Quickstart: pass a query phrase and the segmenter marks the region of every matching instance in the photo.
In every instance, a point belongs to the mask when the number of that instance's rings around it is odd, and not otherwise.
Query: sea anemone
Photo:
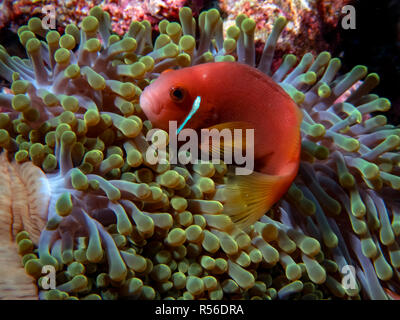
[[[298,176],[285,197],[249,229],[241,230],[222,212],[224,204],[231,199],[212,200],[218,185],[226,182],[227,166],[223,164],[201,163],[185,166],[166,163],[152,165],[147,159],[149,144],[145,137],[152,127],[141,111],[139,100],[142,90],[164,70],[208,62],[237,61],[256,67],[254,40],[255,22],[244,15],[239,15],[224,37],[221,17],[216,9],[200,13],[198,28],[189,8],[182,8],[179,13],[180,23],[163,20],[159,24],[160,33],[153,43],[150,23],[134,21],[123,38],[110,33],[110,16],[95,6],[79,27],[68,24],[62,37],[58,32],[42,30],[40,19],[33,18],[18,30],[19,39],[26,49],[29,60],[9,56],[4,47],[0,47],[0,73],[12,86],[0,94],[0,145],[4,150],[1,156],[2,188],[0,217],[2,222],[0,261],[12,258],[14,265],[17,252],[22,256],[22,266],[32,278],[16,277],[17,271],[9,271],[14,282],[0,278],[0,297],[38,297],[44,299],[288,299],[356,298],[387,299],[386,289],[398,292],[399,249],[396,238],[400,231],[398,196],[399,130],[387,124],[384,115],[371,116],[375,111],[388,111],[391,102],[369,93],[379,82],[379,77],[360,65],[345,75],[339,75],[340,61],[324,51],[315,58],[306,53],[299,62],[289,53],[275,72],[271,70],[275,46],[287,20],[281,16],[275,23],[257,67],[283,87],[303,111],[302,136],[302,161]],[[42,266],[53,266],[57,273],[55,289],[47,290],[43,283]],[[354,266],[357,281],[349,287],[343,285],[341,272],[345,266]],[[36,295],[33,281],[39,289]]]

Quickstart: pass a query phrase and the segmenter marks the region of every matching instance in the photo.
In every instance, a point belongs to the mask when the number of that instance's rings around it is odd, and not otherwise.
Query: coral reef
[[[280,16],[287,18],[288,23],[277,44],[276,51],[277,57],[281,57],[284,54],[291,53],[297,56],[301,56],[308,52],[315,54],[325,50],[334,50],[339,41],[335,31],[341,15],[341,8],[351,1],[347,0],[337,1],[319,1],[309,0],[305,1],[289,0],[271,1],[243,0],[239,1],[229,0],[219,0],[220,7],[226,17],[224,20],[224,30],[235,24],[236,17],[240,14],[245,14],[256,22],[256,27],[254,36],[256,43],[256,48],[257,52],[261,53],[264,42],[272,30],[273,22]],[[329,37],[324,36],[329,33]]]
[[[66,26],[64,35],[41,29],[40,19],[34,18],[18,29],[19,39],[26,49],[29,60],[9,56],[4,47],[0,47],[0,72],[12,85],[0,95],[0,145],[3,149],[2,170],[15,169],[27,191],[3,193],[1,200],[13,202],[11,212],[2,214],[1,219],[12,223],[7,241],[16,241],[26,272],[35,278],[39,287],[38,296],[43,299],[326,299],[388,299],[384,289],[398,292],[399,245],[396,238],[399,233],[399,129],[387,124],[384,115],[372,117],[369,113],[389,110],[390,102],[369,92],[379,83],[379,77],[360,65],[344,75],[339,74],[340,60],[323,51],[315,58],[309,52],[299,60],[292,54],[286,55],[276,71],[271,71],[277,40],[288,22],[283,16],[277,19],[265,45],[258,67],[283,87],[303,111],[302,138],[302,162],[298,177],[285,197],[248,230],[240,230],[222,213],[223,205],[233,196],[216,192],[216,187],[226,182],[227,168],[225,164],[201,163],[184,167],[167,163],[152,165],[146,160],[149,143],[145,138],[151,126],[140,110],[139,98],[142,90],[164,70],[215,61],[238,61],[256,67],[254,41],[256,22],[241,14],[223,36],[223,22],[216,9],[199,14],[199,35],[191,10],[185,7],[179,11],[180,23],[163,21],[158,25],[160,33],[153,43],[150,23],[133,21],[123,37],[110,33],[110,15],[94,6],[79,28],[72,24]],[[57,271],[57,289],[42,290],[42,265],[52,265]],[[357,281],[352,287],[343,287],[341,272],[346,265],[355,266]],[[361,84],[351,94],[347,93],[360,80]],[[35,201],[27,203],[24,197],[28,193]]]
[[[42,1],[22,0],[14,1],[8,0],[4,0],[1,5],[3,9],[0,13],[0,28],[10,23],[12,30],[17,30],[19,25],[25,24],[30,17],[34,16],[43,17],[42,8],[47,5],[53,6],[55,13],[57,30],[62,31],[68,24],[73,23],[77,25],[87,16],[90,9],[97,5],[110,14],[111,18],[111,24],[113,31],[120,35],[128,31],[131,20],[149,20],[154,27],[161,19],[178,19],[178,10],[188,1],[184,0],[154,0],[136,1],[121,0],[117,1],[113,0],[92,0],[88,1],[78,0],[46,0]]]
[[[215,1],[159,0],[134,1],[94,0],[87,1],[77,0],[45,0],[41,1],[23,0],[14,1],[5,0],[2,4],[3,9],[0,13],[0,28],[9,25],[11,30],[17,31],[19,25],[26,24],[30,16],[43,17],[42,7],[46,5],[53,5],[55,10],[57,31],[62,32],[67,24],[73,23],[79,25],[90,9],[97,5],[110,14],[112,30],[121,36],[128,31],[131,20],[148,20],[157,33],[160,20],[179,21],[178,10],[185,5],[190,5],[196,17],[203,8],[219,7],[223,13],[224,18],[223,22],[225,31],[233,24],[237,15],[244,13],[256,22],[255,38],[256,42],[256,53],[260,56],[264,42],[270,32],[276,18],[283,15],[290,21],[276,47],[276,65],[280,64],[282,55],[289,52],[301,57],[306,51],[315,54],[325,50],[334,51],[340,41],[337,26],[341,13],[341,8],[351,0],[331,1],[319,1],[311,0],[303,1],[293,0],[275,1],[267,0],[263,1],[249,0],[236,1],[226,0]]]

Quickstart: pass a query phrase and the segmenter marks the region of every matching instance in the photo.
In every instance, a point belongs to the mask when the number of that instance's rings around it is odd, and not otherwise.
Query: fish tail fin
[[[236,225],[242,229],[246,229],[260,219],[286,192],[290,186],[297,172],[297,166],[293,166],[293,170],[282,175],[271,175],[255,172],[249,175],[237,175],[229,176],[226,184],[218,186],[214,199],[222,202],[224,206],[223,213],[229,216]]]

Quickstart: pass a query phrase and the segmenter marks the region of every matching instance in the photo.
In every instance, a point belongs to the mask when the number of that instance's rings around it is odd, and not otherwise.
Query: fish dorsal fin
[[[204,129],[207,130],[216,130],[220,133],[225,129],[229,130],[230,139],[220,139],[224,136],[220,134],[216,136],[212,135],[208,141],[202,141],[202,144],[200,145],[200,149],[205,152],[209,151],[219,155],[223,157],[225,148],[231,148],[232,152],[236,149],[242,151],[246,150],[246,130],[250,129],[254,130],[254,126],[247,122],[242,122],[239,121],[235,122],[227,122],[221,123]],[[235,134],[236,129],[241,131],[240,135]]]

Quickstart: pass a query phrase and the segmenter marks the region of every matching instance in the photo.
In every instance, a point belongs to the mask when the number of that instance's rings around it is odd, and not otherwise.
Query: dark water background
[[[345,30],[340,28],[339,32],[341,41],[336,54],[341,56],[342,63],[344,70],[349,71],[354,65],[361,64],[367,66],[369,72],[375,72],[380,76],[381,82],[374,92],[380,96],[388,98],[392,103],[392,107],[390,111],[385,114],[391,123],[398,125],[400,124],[400,0],[378,0],[374,1],[364,0],[353,1],[356,12],[356,30]]]

